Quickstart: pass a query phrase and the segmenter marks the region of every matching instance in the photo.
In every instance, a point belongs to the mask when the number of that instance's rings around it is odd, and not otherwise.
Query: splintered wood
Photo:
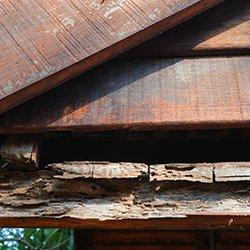
[[[150,1],[134,0],[108,0],[103,2],[99,0],[87,0],[83,1],[75,0],[48,0],[44,1],[40,0],[28,1],[5,0],[0,2],[0,49],[1,53],[0,62],[0,114],[22,102],[58,85],[63,82],[144,41],[164,31],[223,1],[221,0],[154,0]]]
[[[205,183],[212,183],[213,181],[213,172],[214,164],[163,164],[159,165],[156,165],[150,166],[150,180],[152,181],[156,180],[157,181],[165,181],[169,180],[178,181],[199,181]]]
[[[33,226],[87,228],[150,228],[154,227],[175,228],[242,228],[250,226],[249,189],[250,163],[226,163],[204,164],[205,171],[201,172],[202,164],[171,164],[148,166],[141,164],[128,163],[73,162],[49,165],[47,169],[28,173],[1,171],[0,188],[0,226]],[[231,178],[233,167],[236,174],[244,167],[244,177]],[[227,166],[232,167],[228,173],[218,171]],[[221,176],[229,176],[225,184],[225,178],[220,182]],[[208,183],[207,178],[211,178],[211,184]]]
[[[37,169],[38,169],[39,154],[39,150],[38,146],[39,144],[39,140],[37,136],[27,135],[25,136],[18,136],[20,137],[13,136],[9,136],[0,147],[0,160],[7,163],[9,167],[13,169],[25,171],[33,171]]]
[[[182,164],[178,163],[150,165],[135,163],[90,162],[84,161],[86,162],[70,162],[49,164],[47,168],[60,173],[60,174],[53,177],[60,179],[76,179],[80,178],[85,179],[102,179],[106,180],[115,179],[134,179],[147,178],[150,182],[159,181],[182,181],[206,183],[223,182],[250,181],[250,162],[238,162],[216,163],[198,163]]]
[[[148,169],[147,165],[143,164],[133,163],[121,163],[99,162],[67,162],[59,164],[57,163],[49,165],[48,168],[54,170],[61,172],[63,174],[62,176],[58,175],[57,178],[67,179],[82,178],[105,179],[137,179],[140,177],[146,176],[148,173]]]

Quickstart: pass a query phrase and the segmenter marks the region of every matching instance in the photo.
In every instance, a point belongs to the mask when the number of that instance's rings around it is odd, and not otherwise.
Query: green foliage
[[[10,229],[4,228],[0,230],[0,250],[73,250],[73,231],[66,229],[44,229],[40,228],[28,229],[18,229],[14,228]]]

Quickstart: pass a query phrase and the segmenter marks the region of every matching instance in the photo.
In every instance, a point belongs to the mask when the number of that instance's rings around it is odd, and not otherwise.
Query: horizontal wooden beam
[[[166,229],[197,230],[220,229],[249,229],[250,225],[250,218],[249,214],[243,215],[227,214],[229,215],[215,214],[202,214],[186,215],[180,218],[173,217],[153,219],[122,219],[118,217],[114,220],[83,219],[76,216],[57,216],[49,215],[42,218],[38,216],[29,217],[28,215],[24,216],[21,213],[18,217],[15,213],[9,215],[12,217],[0,217],[0,227],[21,227],[30,228],[37,227],[44,228],[48,227],[55,228],[87,229],[152,229],[160,229],[158,228]],[[46,209],[46,207],[41,207],[41,209]]]
[[[250,55],[250,2],[243,0],[228,0],[220,5],[192,19],[137,47],[121,55],[123,57],[130,58],[161,57],[194,56],[225,55]]]
[[[250,126],[250,116],[249,99],[250,87],[249,83],[250,73],[250,56],[239,57],[191,58],[123,60],[110,62],[74,80],[68,85],[64,85],[1,116],[0,123],[0,133],[4,134],[17,133],[35,133],[49,131],[78,131],[82,132],[91,131],[133,129],[137,130],[203,129],[208,128],[234,128]]]
[[[67,168],[59,167],[64,164],[50,165],[49,169],[26,173],[2,171],[0,182],[0,226],[51,227],[92,228],[195,228],[239,228],[250,227],[249,192],[249,182],[243,177],[241,182],[238,175],[237,181],[216,182],[216,173],[211,183],[202,182],[202,178],[194,176],[195,182],[187,180],[188,171],[193,171],[177,164],[167,165],[171,177],[173,168],[185,171],[185,175],[180,174],[178,179],[166,177],[158,181],[153,178],[158,167],[154,165],[154,172],[149,170],[149,177],[145,177],[145,166],[138,164],[119,163],[92,164],[83,162],[77,165],[66,163]],[[242,167],[250,169],[249,163],[223,163],[235,167],[236,173]],[[224,166],[220,164],[211,164],[214,169]],[[85,175],[89,170],[99,174]],[[130,175],[122,170],[123,166],[130,171]],[[110,171],[100,171],[105,165]],[[162,173],[162,165],[158,170]],[[197,164],[192,164],[194,169]],[[83,173],[83,165],[86,171]],[[138,172],[138,168],[143,170]]]

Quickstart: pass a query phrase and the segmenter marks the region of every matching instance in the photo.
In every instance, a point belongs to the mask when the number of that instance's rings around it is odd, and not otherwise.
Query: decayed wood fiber
[[[55,163],[48,166],[51,170],[57,171],[61,174],[55,177],[62,179],[90,178],[95,179],[128,179],[147,178],[151,181],[185,181],[207,183],[230,181],[250,181],[250,162],[235,162],[213,163],[187,163],[183,164],[177,163],[163,164],[149,165],[137,163],[128,163],[120,162],[122,163],[99,162],[86,162],[73,162]]]
[[[180,180],[185,181],[212,183],[213,181],[213,172],[215,167],[214,164],[208,164],[202,163],[204,164],[164,164],[154,165],[150,166],[150,180],[153,181],[155,180],[160,181],[168,181],[166,180],[172,181],[170,180],[176,181]]]
[[[68,179],[79,178],[79,177],[83,178],[106,179],[115,179],[113,178],[122,179],[128,179],[126,178],[132,179],[148,175],[148,167],[146,164],[134,163],[127,163],[123,162],[121,163],[101,162],[89,161],[79,162],[65,162],[61,164],[57,163],[51,164],[47,167],[53,170],[59,171],[62,175],[58,175],[57,178]]]
[[[87,177],[83,173],[83,176],[73,174],[70,179],[70,172],[65,169],[62,171],[64,164],[52,165],[46,170],[25,173],[14,171],[16,172],[1,171],[0,176],[0,220],[6,218],[66,218],[77,219],[81,221],[87,221],[91,220],[98,221],[136,219],[184,218],[190,215],[229,215],[250,216],[250,207],[249,184],[247,181],[227,182],[216,182],[216,176],[211,183],[193,182],[187,181],[186,177],[178,182],[175,175],[172,182],[169,176],[164,180],[164,171],[160,168],[161,177],[160,181],[142,176],[140,170],[138,173],[138,167],[144,169],[146,165],[142,164],[125,164],[128,168],[130,165],[131,179],[126,172],[123,179],[123,171],[111,178],[107,178],[107,172],[103,172],[103,177],[91,175]],[[120,163],[115,166],[121,169],[124,163]],[[157,166],[154,166],[154,171],[157,172]],[[183,166],[179,165],[177,166],[183,170]],[[132,171],[137,168],[137,173]],[[185,172],[189,170],[185,166]],[[65,172],[67,172],[67,178],[65,178]],[[92,168],[92,164],[87,163]],[[108,162],[103,165],[109,165]],[[66,163],[68,167],[70,163]],[[179,171],[176,167],[175,171]]]
[[[30,136],[27,135],[23,136],[9,136],[0,147],[0,159],[3,163],[5,161],[9,163],[9,164],[12,168],[24,171],[33,171],[38,169],[38,148],[39,140],[37,136]]]

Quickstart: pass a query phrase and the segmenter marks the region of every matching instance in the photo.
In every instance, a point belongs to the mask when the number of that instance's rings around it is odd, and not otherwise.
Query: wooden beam
[[[249,83],[250,73],[250,56],[239,57],[191,58],[123,60],[110,62],[71,81],[69,85],[64,85],[1,116],[0,123],[0,133],[4,134],[17,133],[35,133],[49,131],[78,131],[82,132],[91,131],[131,129],[136,130],[203,129],[218,128],[237,128],[250,126],[250,116],[249,99],[250,87]]]
[[[121,55],[122,57],[129,58],[161,57],[193,56],[224,55],[250,55],[250,2],[243,0],[229,0],[216,7],[182,24],[131,50]]]
[[[225,215],[219,213],[215,214],[193,214],[186,215],[180,218],[172,217],[152,219],[122,219],[118,217],[114,220],[108,220],[88,219],[80,218],[76,216],[61,215],[35,216],[28,217],[27,213],[25,217],[23,213],[18,215],[13,213],[5,217],[0,217],[0,227],[18,227],[29,228],[38,227],[45,228],[49,227],[53,228],[90,229],[113,229],[117,230],[122,229],[148,229],[153,228],[189,230],[196,229],[194,230],[221,229],[248,229],[250,224],[250,218],[249,214],[241,215],[229,214]],[[58,211],[59,204],[53,209]],[[40,207],[40,209],[46,211],[46,207]],[[104,207],[100,207],[101,210]]]
[[[0,64],[1,77],[0,82],[0,113],[1,113],[68,80],[140,43],[192,17],[197,14],[214,6],[224,0],[153,0],[149,2],[140,0],[110,1],[87,0],[83,2],[76,0],[69,1],[63,0],[44,1],[40,0],[32,1],[17,1],[13,0],[1,2],[0,14],[1,18],[0,28],[0,49],[1,53]]]
[[[43,227],[97,228],[177,228],[194,228],[198,229],[207,228],[246,228],[250,226],[249,194],[249,184],[246,180],[233,182],[216,182],[216,176],[212,183],[202,183],[198,177],[197,182],[186,181],[186,178],[175,180],[166,179],[159,181],[150,181],[151,177],[143,178],[138,173],[138,165],[128,165],[124,163],[113,165],[113,171],[120,174],[107,179],[107,172],[102,172],[103,179],[99,176],[86,178],[86,174],[75,176],[75,168],[71,171],[70,164],[65,164],[69,167],[62,172],[62,168],[55,168],[44,170],[29,173],[1,171],[0,188],[0,226],[4,227],[8,226]],[[121,172],[123,164],[130,166],[131,178],[125,173]],[[93,169],[93,164],[80,163],[87,169]],[[72,178],[59,178],[73,172]],[[103,169],[103,165],[97,164],[96,171],[100,173],[97,168]],[[243,164],[234,163],[235,169]],[[214,163],[214,168],[220,165]],[[135,179],[134,170],[137,176]]]

